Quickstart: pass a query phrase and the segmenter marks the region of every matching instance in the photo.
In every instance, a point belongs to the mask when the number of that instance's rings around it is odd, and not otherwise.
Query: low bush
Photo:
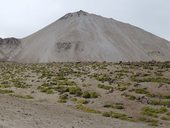
[[[152,119],[153,118],[140,117],[139,119],[140,121],[148,123],[150,126],[158,126],[158,122],[159,124],[158,120]]]
[[[97,98],[98,96],[99,95],[95,92],[91,92],[85,91],[84,93],[83,91],[82,97],[85,98]]]
[[[19,98],[26,99],[34,99],[34,97],[30,95],[23,95],[11,94],[10,96]]]
[[[88,104],[90,102],[84,99],[80,99],[76,101],[78,102],[76,103],[81,104]]]
[[[0,94],[3,94],[14,93],[12,90],[4,90],[0,89]]]
[[[168,111],[166,107],[162,107],[158,109],[153,108],[149,107],[143,107],[141,111],[141,114],[144,115],[154,117],[156,117],[157,119],[158,115],[158,114],[162,114]]]
[[[107,90],[113,89],[113,87],[104,85],[102,84],[98,84],[98,88],[104,89]]]
[[[91,113],[97,113],[95,114],[100,113],[102,113],[100,111],[89,108],[81,104],[79,104],[74,107],[77,107],[75,108],[84,112]]]
[[[111,112],[104,112],[101,114],[105,117],[110,117],[122,120],[130,121],[134,121],[134,119],[133,119],[130,117],[129,117],[125,114],[115,112],[109,111]]]
[[[82,92],[80,88],[76,86],[72,86],[74,87],[69,87],[69,93],[77,96],[81,96],[82,94]]]

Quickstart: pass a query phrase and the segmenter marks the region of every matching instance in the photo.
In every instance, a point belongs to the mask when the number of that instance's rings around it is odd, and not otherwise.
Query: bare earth
[[[60,104],[57,103],[53,104],[47,102],[49,101],[27,101],[14,98],[7,96],[0,95],[0,128],[152,128],[145,124],[122,121],[114,119],[102,117],[102,116],[94,114],[88,114],[78,111],[74,110],[67,106]]]

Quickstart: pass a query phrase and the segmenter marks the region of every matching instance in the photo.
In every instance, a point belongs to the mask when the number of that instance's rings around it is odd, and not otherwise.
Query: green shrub
[[[132,81],[139,82],[150,82],[163,83],[170,84],[170,79],[169,79],[162,77],[152,77],[142,78],[138,78],[134,76],[132,76],[131,79]]]
[[[88,91],[84,91],[86,92],[83,92],[82,97],[85,98],[91,98],[91,96],[89,92]]]
[[[14,93],[12,90],[4,90],[0,89],[0,94],[3,94]]]
[[[20,95],[14,94],[10,94],[10,96],[19,98],[26,99],[32,99],[35,98],[30,95]]]
[[[75,97],[71,98],[70,100],[74,102],[77,101],[77,98]]]
[[[0,84],[0,88],[10,88],[11,86],[12,85],[6,84]]]
[[[60,94],[62,94],[68,92],[69,92],[69,88],[64,86],[58,86],[53,88],[55,89],[53,90],[60,92]]]
[[[90,94],[90,98],[98,98],[98,94],[95,92],[91,92]]]
[[[170,117],[168,116],[162,116],[161,119],[163,120],[170,121]]]
[[[74,87],[69,87],[69,93],[77,96],[81,96],[82,94],[82,92],[80,88],[76,86],[75,87],[73,86]]]
[[[79,104],[74,107],[77,107],[75,108],[84,112],[91,113],[97,113],[95,114],[102,113],[100,111],[89,108],[81,104]]]
[[[115,112],[111,111],[109,112],[103,112],[102,115],[106,117],[110,117],[122,120],[130,121],[134,121],[134,119],[133,119],[130,117],[129,117],[125,114]]]
[[[88,104],[90,102],[84,99],[80,99],[76,101],[78,102],[76,103],[81,104]]]
[[[158,114],[162,114],[166,112],[167,112],[167,108],[163,107],[162,107],[159,109],[157,109],[149,107],[143,107],[141,111],[141,114],[148,116],[154,117],[158,117]]]
[[[124,106],[122,105],[114,105],[113,108],[116,109],[124,109]]]
[[[68,99],[68,94],[63,94],[59,96],[59,99],[65,100]]]
[[[111,117],[111,114],[108,112],[104,112],[103,111],[102,116],[107,117]]]
[[[49,84],[46,83],[42,84],[40,87],[39,85],[37,89],[44,93],[49,94],[54,94],[54,90]]]
[[[118,109],[124,109],[124,108],[123,104],[119,103],[114,104],[112,105],[113,104],[108,104],[104,105],[105,108],[109,108]]]
[[[136,100],[136,97],[132,95],[131,95],[127,98],[130,100]]]
[[[98,96],[99,95],[95,92],[91,92],[85,91],[84,93],[83,91],[82,97],[85,98],[97,98]]]
[[[60,99],[59,98],[58,103],[66,103],[67,101],[68,100]]]
[[[150,126],[158,126],[158,122],[159,124],[158,120],[153,119],[144,117],[140,117],[139,119],[140,121],[148,123]]]
[[[106,104],[102,107],[108,108],[112,108],[112,105],[110,104]]]
[[[149,104],[154,105],[162,105],[166,106],[170,105],[170,100],[166,100],[154,99],[150,99],[150,100]]]
[[[135,89],[135,92],[138,94],[148,94],[149,92],[145,89],[141,88],[143,89]]]
[[[98,88],[103,88],[101,89],[109,90],[113,88],[114,87],[104,85],[102,84],[98,84]]]
[[[104,74],[95,74],[91,77],[93,77],[97,80],[103,82],[101,83],[108,82],[109,84],[113,83],[114,79],[110,78],[108,75]]]
[[[116,113],[117,112],[112,112],[111,117],[114,118],[120,119],[123,120],[128,120],[128,118],[126,114]]]

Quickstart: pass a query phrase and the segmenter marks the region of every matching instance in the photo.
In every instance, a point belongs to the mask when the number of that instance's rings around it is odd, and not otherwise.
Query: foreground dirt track
[[[146,128],[146,125],[139,123],[134,123],[123,121],[111,119],[106,118],[99,115],[93,114],[88,114],[73,110],[60,104],[48,104],[48,102],[38,102],[26,101],[0,95],[0,103],[1,101],[0,108],[0,128],[130,128],[134,127],[141,128]]]

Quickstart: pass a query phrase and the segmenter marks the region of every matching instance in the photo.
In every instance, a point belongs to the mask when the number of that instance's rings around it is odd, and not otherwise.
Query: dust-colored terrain
[[[78,128],[149,128],[153,127],[170,128],[170,63],[166,62],[162,63],[158,62],[114,63],[105,63],[107,62],[100,63],[96,62],[84,63],[60,63],[38,64],[25,64],[1,62],[0,65],[0,128]]]
[[[17,62],[32,63],[38,63],[61,62],[77,62],[81,61],[85,62],[94,61],[101,62],[106,61],[110,62],[129,61],[170,61],[170,42],[166,40],[156,36],[139,28],[129,24],[120,22],[116,20],[110,18],[106,18],[98,15],[92,14],[82,11],[67,14],[63,17],[51,24],[35,33],[29,36],[22,39],[0,39],[0,60],[13,61]],[[14,41],[18,44],[14,43]]]

